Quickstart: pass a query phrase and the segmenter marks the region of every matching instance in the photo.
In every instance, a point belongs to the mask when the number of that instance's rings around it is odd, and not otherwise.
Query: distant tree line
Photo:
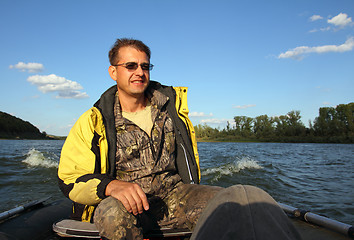
[[[336,107],[323,107],[319,109],[319,115],[313,122],[309,121],[309,127],[306,127],[301,121],[300,111],[291,111],[286,115],[275,117],[270,117],[266,115],[261,115],[254,118],[243,116],[235,116],[233,127],[228,121],[226,128],[221,130],[217,128],[213,128],[207,125],[200,125],[195,126],[196,135],[198,140],[205,141],[258,141],[281,142],[317,142],[340,143],[354,143],[354,102],[347,104],[341,104]]]
[[[28,122],[21,119],[0,111],[0,138],[5,139],[49,139],[49,138],[45,132],[41,133],[39,129]]]

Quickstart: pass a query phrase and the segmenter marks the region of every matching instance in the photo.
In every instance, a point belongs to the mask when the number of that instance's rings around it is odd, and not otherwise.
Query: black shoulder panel
[[[93,105],[98,109],[99,109],[103,117],[103,122],[105,126],[108,145],[108,156],[109,164],[107,167],[107,174],[112,177],[116,176],[115,175],[115,164],[116,142],[116,133],[114,117],[114,106],[115,96],[118,86],[114,85],[101,95],[101,98]]]
[[[176,163],[178,172],[182,179],[184,183],[199,183],[198,168],[195,159],[191,140],[185,124],[179,117],[175,108],[176,94],[173,88],[167,86],[159,85],[159,88],[157,90],[169,97],[169,101],[166,108],[169,114],[173,121],[176,138],[176,144],[177,150]]]

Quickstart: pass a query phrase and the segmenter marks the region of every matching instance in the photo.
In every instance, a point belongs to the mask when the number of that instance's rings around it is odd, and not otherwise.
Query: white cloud
[[[278,58],[289,58],[301,60],[305,54],[314,53],[318,53],[318,54],[322,53],[333,52],[343,52],[352,51],[354,47],[354,37],[349,37],[346,42],[340,45],[327,45],[314,47],[302,46],[289,50],[284,53],[279,54]]]
[[[241,105],[235,106],[232,108],[242,109],[246,109],[251,107],[255,107],[257,105],[253,104],[247,104],[249,105],[245,105],[239,106]]]
[[[320,28],[320,31],[324,32],[327,31],[331,30],[331,27],[323,27],[325,28]]]
[[[229,121],[231,123],[234,121],[231,119],[204,119],[200,121],[201,123],[210,124],[225,124]]]
[[[311,22],[312,21],[315,21],[323,19],[323,17],[319,15],[314,15],[310,17]]]
[[[190,114],[189,112],[189,117],[209,117],[214,115],[212,113],[208,114],[206,114],[203,112],[191,112]]]
[[[28,81],[37,86],[40,91],[44,93],[51,92],[59,91],[74,90],[81,90],[82,86],[78,83],[70,80],[68,80],[63,77],[56,76],[55,74],[52,74],[48,75],[36,75],[28,77]]]
[[[83,92],[78,91],[84,88],[78,83],[74,81],[68,80],[63,77],[57,76],[55,74],[51,74],[49,75],[36,75],[28,77],[27,81],[37,86],[38,90],[44,93],[52,92],[56,92],[58,93],[57,98],[86,98],[89,96],[84,92]]]
[[[336,16],[328,19],[326,22],[332,26],[323,27],[319,29],[315,29],[308,31],[311,33],[321,31],[323,32],[331,30],[337,31],[340,29],[342,29],[347,26],[353,26],[353,23],[351,17],[348,17],[348,15],[344,13],[341,13]],[[310,17],[310,21],[316,21],[324,18],[318,15],[312,15],[314,16]]]
[[[15,65],[10,65],[9,68],[12,69],[17,69],[21,71],[27,71],[32,73],[37,72],[43,71],[44,67],[43,64],[37,63],[29,63],[19,62]]]
[[[331,30],[331,27],[322,27],[324,28],[310,30],[309,32],[312,33],[320,31],[323,32]]]
[[[341,13],[336,16],[328,20],[327,22],[334,25],[338,27],[344,27],[352,23],[352,21],[351,17],[348,17],[348,15],[344,13]]]

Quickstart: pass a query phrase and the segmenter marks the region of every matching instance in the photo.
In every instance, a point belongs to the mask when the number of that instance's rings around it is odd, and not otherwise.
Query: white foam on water
[[[220,177],[225,176],[230,176],[241,171],[245,169],[262,169],[263,167],[258,164],[258,162],[248,157],[245,157],[240,160],[229,163],[216,167],[207,169],[202,171],[202,175],[206,176],[209,175],[216,175],[213,177],[213,181],[217,181]]]
[[[25,160],[21,161],[32,167],[38,167],[53,168],[57,168],[59,163],[49,157],[45,157],[42,152],[39,151],[33,148],[34,149],[29,150],[29,151]]]

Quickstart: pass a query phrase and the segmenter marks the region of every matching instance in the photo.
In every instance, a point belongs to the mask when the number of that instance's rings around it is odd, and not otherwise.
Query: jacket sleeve
[[[97,108],[91,108],[80,117],[71,130],[64,144],[62,149],[58,171],[59,183],[60,188],[66,197],[70,198],[71,200],[80,204],[91,205],[97,205],[105,196],[105,189],[109,182],[113,180],[112,178],[105,174],[106,172],[108,147],[101,115]]]

